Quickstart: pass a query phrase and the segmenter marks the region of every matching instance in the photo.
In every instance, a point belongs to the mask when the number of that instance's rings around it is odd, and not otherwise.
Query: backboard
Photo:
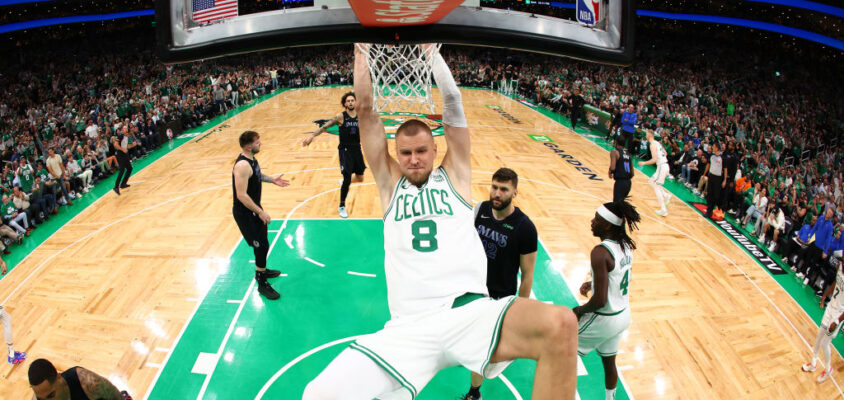
[[[156,17],[158,52],[164,62],[176,63],[277,48],[363,42],[388,44],[433,43],[458,44],[507,48],[557,55],[610,64],[629,64],[633,57],[635,0],[572,0],[583,4],[529,0],[202,0],[157,0]]]

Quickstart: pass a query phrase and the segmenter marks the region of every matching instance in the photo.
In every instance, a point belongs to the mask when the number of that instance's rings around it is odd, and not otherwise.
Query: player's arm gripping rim
[[[122,396],[119,390],[111,382],[99,375],[86,369],[80,367],[76,370],[83,390],[88,397],[94,400],[121,400]]]
[[[462,103],[462,96],[455,82],[450,69],[437,49],[432,45],[424,45],[429,56],[433,57],[432,74],[443,99],[443,108],[442,113],[443,117],[444,133],[446,138],[447,148],[442,164],[459,194],[467,201],[471,201],[471,169],[470,146],[470,134]]]
[[[581,306],[576,307],[572,310],[579,320],[583,314],[593,312],[599,309],[605,305],[607,301],[608,281],[609,281],[608,274],[615,267],[613,258],[607,249],[602,246],[598,245],[591,251],[591,261],[593,274],[594,292],[588,302]],[[588,291],[591,282],[585,282],[580,289],[580,293],[585,296]]]
[[[368,51],[369,44],[355,44],[354,89],[356,97],[356,110],[359,122],[359,130],[362,148],[365,158],[369,163],[378,188],[381,202],[382,210],[386,210],[389,206],[394,187],[402,175],[396,160],[390,156],[387,147],[386,133],[379,115],[373,107],[372,85],[369,67],[365,55],[362,51],[361,46]]]

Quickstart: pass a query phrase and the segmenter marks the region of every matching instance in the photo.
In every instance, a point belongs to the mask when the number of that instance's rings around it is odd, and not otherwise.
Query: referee
[[[270,215],[265,212],[261,206],[261,196],[262,182],[270,182],[281,187],[289,186],[289,181],[282,179],[282,174],[272,176],[263,174],[254,155],[260,151],[261,143],[259,133],[252,131],[246,131],[241,134],[239,141],[242,151],[236,160],[233,170],[232,177],[234,195],[233,216],[246,242],[253,248],[256,268],[255,279],[258,284],[258,292],[268,299],[273,300],[280,298],[280,294],[271,287],[267,280],[281,275],[279,271],[266,268],[266,262],[269,249],[269,242],[267,236],[267,225],[271,220]]]
[[[632,166],[632,160],[627,150],[624,146],[624,139],[620,136],[615,136],[615,144],[616,148],[610,152],[611,162],[609,169],[609,177],[615,180],[613,191],[613,202],[617,202],[624,201],[629,195],[632,185],[631,180],[634,174],[634,170]]]
[[[510,168],[501,168],[493,174],[490,190],[490,200],[479,203],[475,208],[475,224],[487,257],[487,285],[490,297],[496,299],[517,295],[517,275],[521,270],[521,283],[518,287],[518,297],[530,298],[538,240],[536,228],[528,216],[512,204],[512,200],[517,195],[518,175]],[[468,400],[477,400],[481,398],[480,387],[483,382],[483,376],[472,373],[470,391],[461,399]]]
[[[707,166],[705,175],[708,177],[707,210],[705,215],[707,219],[712,219],[712,214],[714,210],[718,205],[721,198],[721,191],[726,185],[727,181],[723,176],[724,173],[723,162],[720,152],[720,145],[716,142],[711,145],[711,151],[710,161]]]
[[[128,125],[124,125],[121,129],[120,134],[115,135],[112,139],[112,143],[115,149],[115,154],[118,164],[119,169],[113,190],[116,194],[120,195],[120,189],[125,189],[129,187],[128,181],[133,169],[129,153],[130,150],[138,145],[134,138],[129,132]]]

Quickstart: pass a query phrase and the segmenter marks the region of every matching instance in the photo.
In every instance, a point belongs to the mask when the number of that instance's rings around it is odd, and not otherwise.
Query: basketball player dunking
[[[256,267],[255,278],[258,285],[258,293],[271,300],[280,299],[280,294],[272,288],[266,279],[280,276],[280,271],[266,268],[266,264],[269,248],[267,224],[271,221],[271,217],[263,209],[261,205],[261,191],[263,182],[270,182],[283,188],[290,184],[287,180],[282,179],[282,174],[274,176],[263,174],[255,156],[260,151],[261,143],[259,133],[252,131],[246,131],[240,137],[239,141],[242,151],[236,160],[232,174],[234,194],[233,216],[245,240],[253,249]]]
[[[485,253],[474,225],[473,212],[469,202],[471,169],[470,160],[470,139],[460,93],[444,60],[433,47],[425,47],[429,57],[433,57],[433,75],[444,101],[443,120],[448,150],[440,167],[433,169],[437,148],[428,124],[411,119],[398,128],[395,141],[397,160],[389,156],[384,128],[377,113],[373,110],[370,71],[360,45],[356,46],[354,78],[363,146],[375,178],[384,212],[385,271],[391,320],[378,332],[360,337],[334,359],[305,389],[303,400],[348,399],[413,399],[440,369],[461,365],[488,378],[497,377],[515,358],[529,358],[537,360],[532,399],[574,399],[576,386],[576,324],[574,314],[567,308],[511,296],[496,300],[487,297]]]
[[[363,174],[366,167],[361,151],[358,118],[355,108],[356,97],[352,91],[342,95],[341,103],[346,110],[337,114],[303,141],[303,146],[309,146],[314,138],[332,126],[339,125],[339,143],[338,148],[341,172],[343,177],[340,190],[340,203],[338,209],[339,216],[346,219],[348,215],[345,204],[351,182],[363,182]]]
[[[586,296],[590,290],[593,294],[586,304],[573,308],[579,320],[578,339],[578,353],[582,358],[595,349],[601,357],[605,376],[606,400],[615,400],[618,377],[615,360],[622,334],[630,325],[629,294],[630,273],[632,266],[632,252],[635,248],[635,244],[625,231],[626,224],[632,233],[641,219],[633,206],[623,201],[603,204],[597,211],[591,225],[592,233],[603,241],[591,251],[592,281],[584,282],[580,288],[581,295]]]
[[[669,172],[669,167],[667,157],[665,150],[660,143],[655,140],[653,130],[649,129],[646,132],[646,137],[649,143],[651,158],[648,162],[639,161],[639,166],[656,164],[656,170],[649,180],[649,183],[654,190],[657,198],[660,209],[656,211],[656,214],[664,217],[668,215],[667,207],[672,196],[663,186],[666,178]]]

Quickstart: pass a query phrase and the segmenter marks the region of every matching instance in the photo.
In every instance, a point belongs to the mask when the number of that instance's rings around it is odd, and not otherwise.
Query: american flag
[[[200,23],[238,16],[238,0],[192,0],[193,14],[193,18],[195,22]]]

